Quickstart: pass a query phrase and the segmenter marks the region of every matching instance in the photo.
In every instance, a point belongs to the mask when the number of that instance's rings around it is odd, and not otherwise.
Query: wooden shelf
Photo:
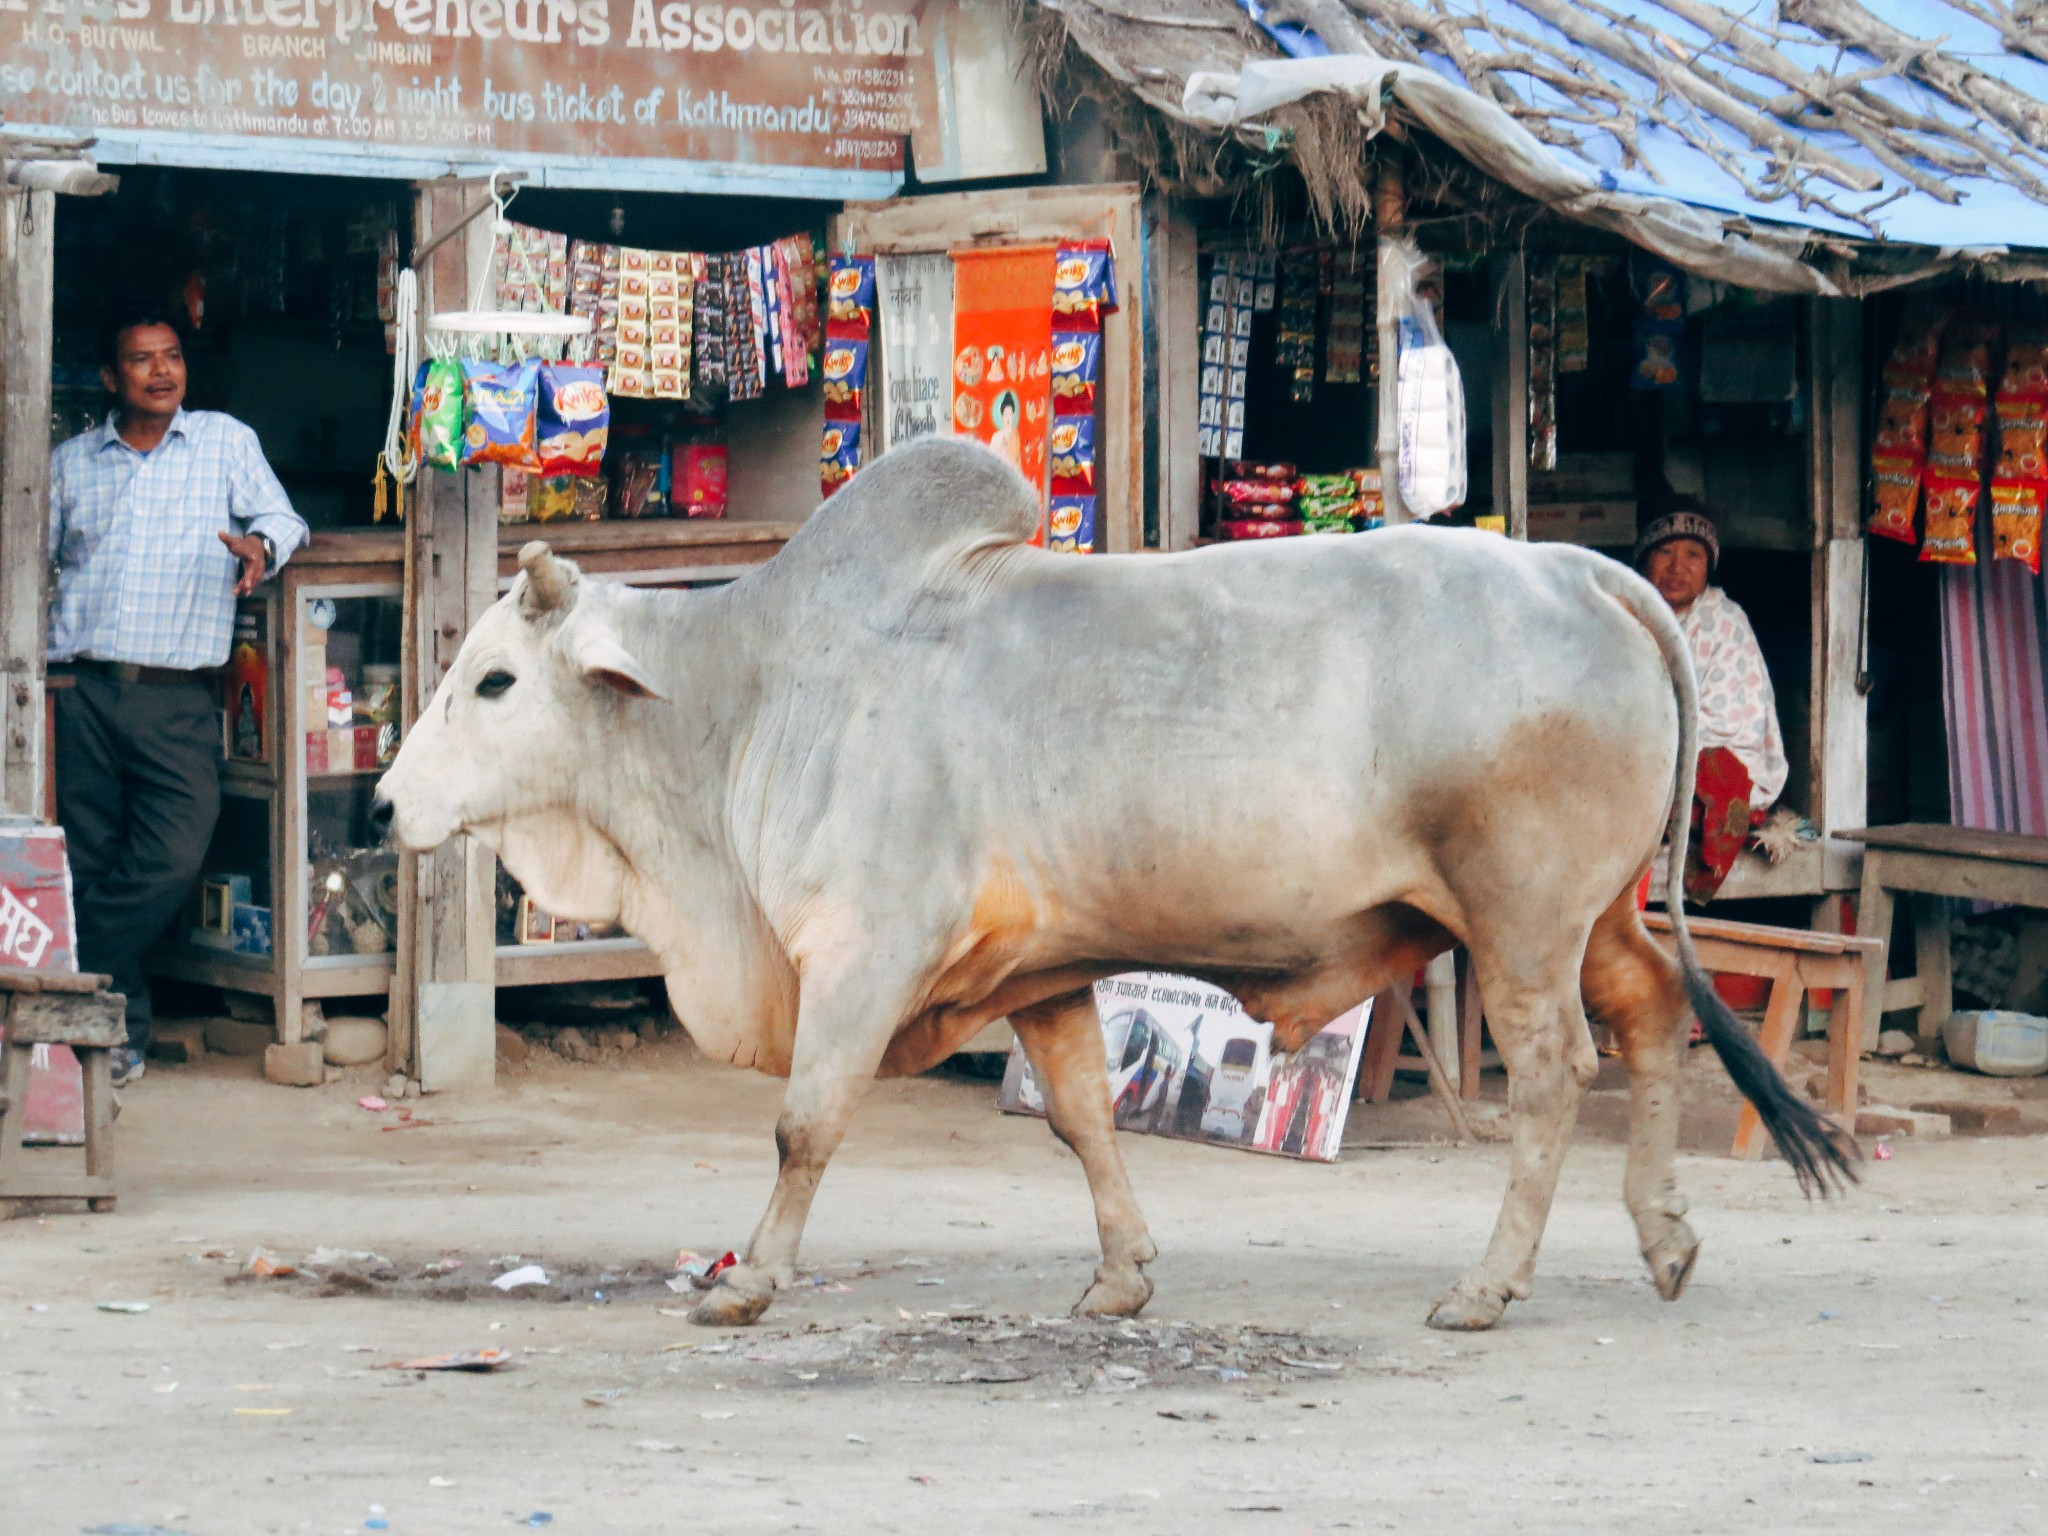
[[[635,938],[589,940],[557,944],[498,946],[496,950],[496,984],[501,987],[652,978],[663,974],[659,960],[647,946]]]
[[[802,525],[796,522],[716,519],[651,518],[590,521],[531,522],[499,525],[499,550],[515,554],[525,543],[542,539],[558,552],[570,556],[584,552],[636,550],[787,542]]]

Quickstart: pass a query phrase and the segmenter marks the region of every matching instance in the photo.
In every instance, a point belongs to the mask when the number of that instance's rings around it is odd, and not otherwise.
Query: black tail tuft
[[[1861,1154],[1850,1136],[1789,1087],[1748,1030],[1743,1027],[1700,969],[1687,965],[1684,975],[1692,1006],[1733,1085],[1756,1110],[1808,1198],[1817,1194],[1824,1198],[1858,1180],[1853,1163]]]

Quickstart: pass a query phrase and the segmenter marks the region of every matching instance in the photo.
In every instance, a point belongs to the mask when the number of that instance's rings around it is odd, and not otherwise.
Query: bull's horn
[[[519,558],[520,567],[526,577],[526,590],[522,605],[530,613],[538,614],[552,611],[562,606],[567,598],[576,573],[556,556],[545,541],[535,540],[523,545]]]

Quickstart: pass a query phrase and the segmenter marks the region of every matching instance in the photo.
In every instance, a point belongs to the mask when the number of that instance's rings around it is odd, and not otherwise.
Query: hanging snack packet
[[[1983,395],[1954,394],[1939,389],[1932,398],[1930,410],[1930,438],[1926,455],[1929,472],[1953,478],[1974,478],[1982,472],[1986,400]]]
[[[1056,251],[1053,308],[1058,330],[1099,330],[1104,316],[1118,309],[1109,241],[1091,240],[1064,244]],[[1256,278],[1246,275],[1243,305],[1248,310],[1253,307],[1256,295]]]
[[[1881,407],[1873,444],[1873,453],[1881,456],[1921,458],[1926,450],[1930,413],[1930,397],[1926,381],[1922,379],[1888,385]]]
[[[853,256],[836,256],[831,259],[826,324],[826,335],[864,338],[870,335],[875,304],[875,263],[873,257]]]
[[[868,341],[836,337],[827,341],[820,370],[823,378],[824,413],[827,420],[859,422],[862,418],[864,387],[869,345]]]
[[[2002,390],[1996,405],[1999,444],[1996,475],[2003,480],[2037,480],[2048,478],[2048,399],[2031,395],[2009,395]]]
[[[1981,324],[1964,324],[1956,327],[1942,348],[1935,375],[1935,388],[1938,393],[1984,399],[1989,396],[1991,383],[1991,343],[1995,333],[1991,327]]]
[[[2001,396],[2008,393],[2048,396],[2048,334],[2033,330],[2020,330],[2011,337],[2008,347],[2005,371],[2000,387]]]
[[[2040,573],[2040,540],[2045,487],[2039,482],[1995,480],[1991,486],[1995,559],[2022,561],[2034,575]]]
[[[1051,493],[1055,496],[1085,496],[1095,494],[1095,441],[1094,422],[1091,417],[1056,418],[1050,437],[1051,458],[1050,463]]]
[[[1063,332],[1054,335],[1051,358],[1053,407],[1056,415],[1093,415],[1100,372],[1101,337],[1099,332]]]
[[[1868,533],[1912,544],[1915,540],[1915,523],[1921,495],[1921,466],[1916,460],[1902,457],[1877,456],[1871,461],[1874,507],[1868,526]]]
[[[463,441],[463,381],[460,367],[453,359],[432,359],[419,365],[412,404],[414,453],[420,462],[450,472],[460,467]]]
[[[537,449],[542,475],[599,476],[608,437],[610,409],[602,384],[602,371],[595,367],[550,362],[542,367],[540,378]]]
[[[853,477],[858,468],[861,425],[858,421],[827,422],[822,434],[820,466],[820,481],[822,494],[829,497]]]
[[[504,365],[467,358],[462,363],[467,421],[462,462],[465,467],[492,463],[535,471],[541,466],[535,450],[540,363],[535,359]]]
[[[1974,529],[1980,487],[1976,477],[1959,478],[1930,473],[1925,482],[1926,516],[1920,558],[1924,562],[1966,564],[1975,564]]]
[[[1047,548],[1055,552],[1092,553],[1094,549],[1096,497],[1055,497],[1051,501],[1048,523],[1049,530]]]

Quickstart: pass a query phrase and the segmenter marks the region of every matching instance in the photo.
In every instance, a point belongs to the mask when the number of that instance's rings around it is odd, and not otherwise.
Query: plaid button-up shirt
[[[183,670],[223,664],[231,641],[238,562],[218,533],[262,533],[274,547],[273,574],[305,539],[308,527],[291,507],[251,428],[224,413],[179,411],[158,447],[145,455],[121,440],[115,418],[62,444],[52,455],[50,553],[57,575],[50,609],[48,660],[56,663],[81,657]]]

